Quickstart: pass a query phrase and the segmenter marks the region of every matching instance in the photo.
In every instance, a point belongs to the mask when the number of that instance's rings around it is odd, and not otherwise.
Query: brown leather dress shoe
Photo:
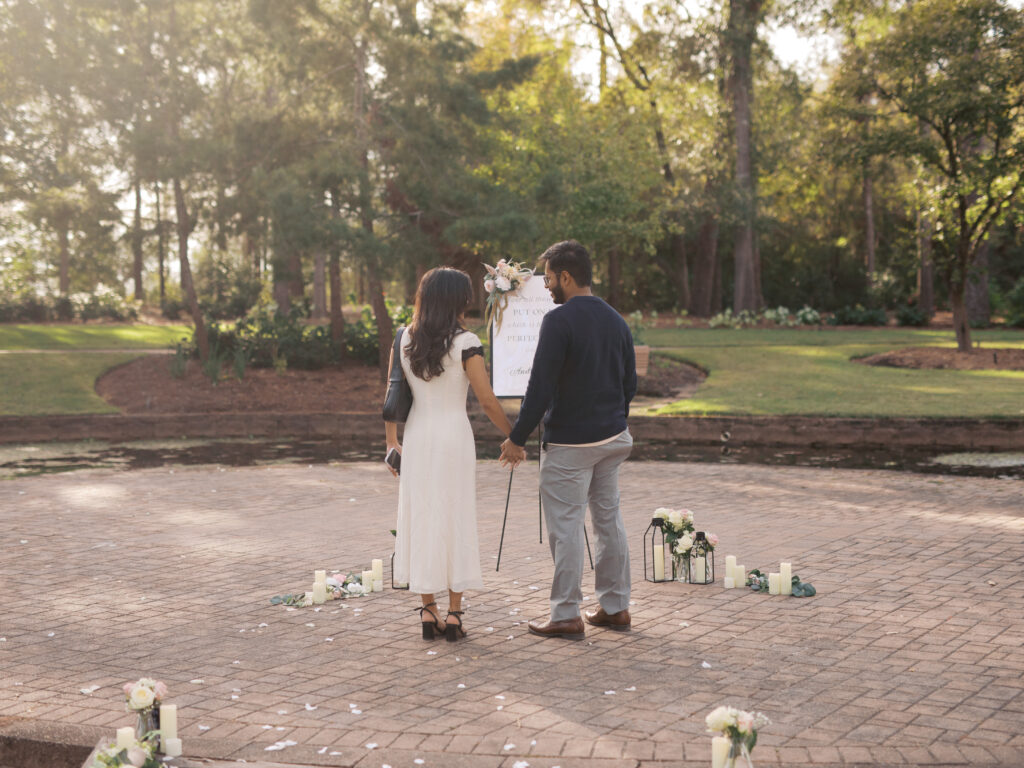
[[[574,640],[583,640],[585,636],[585,630],[582,618],[577,617],[573,619],[554,622],[541,620],[531,620],[528,624],[529,632],[542,637],[553,637]]]
[[[631,618],[628,609],[617,612],[609,615],[604,609],[600,607],[594,610],[588,610],[584,614],[586,620],[589,624],[600,627],[606,627],[615,631],[629,631],[631,627]]]

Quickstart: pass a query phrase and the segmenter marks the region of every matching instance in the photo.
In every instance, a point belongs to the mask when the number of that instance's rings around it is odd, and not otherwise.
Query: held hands
[[[501,454],[498,461],[503,465],[513,469],[520,463],[526,459],[526,452],[525,447],[519,446],[514,443],[508,438],[501,445]]]

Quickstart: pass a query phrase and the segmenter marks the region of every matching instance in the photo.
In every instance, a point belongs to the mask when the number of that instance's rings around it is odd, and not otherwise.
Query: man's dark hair
[[[541,262],[550,266],[551,270],[557,274],[564,272],[568,272],[579,287],[586,287],[592,284],[592,264],[590,256],[586,248],[576,240],[567,240],[552,245],[541,255]]]

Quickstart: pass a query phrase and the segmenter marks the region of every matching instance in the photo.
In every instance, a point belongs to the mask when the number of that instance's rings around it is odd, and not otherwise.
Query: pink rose
[[[712,547],[717,546],[719,542],[719,537],[712,533],[707,533],[706,537],[709,543]]]
[[[737,727],[741,734],[747,734],[751,733],[754,727],[754,718],[752,714],[748,712],[740,712],[737,716]]]
[[[130,696],[132,690],[135,684],[133,683],[126,683],[123,687],[124,692],[126,697]]]
[[[129,763],[137,768],[141,768],[149,757],[148,753],[145,749],[135,746],[127,750],[126,757]]]
[[[166,695],[168,693],[168,689],[165,683],[159,680],[154,687],[155,698],[158,700],[162,700]]]
[[[491,293],[495,287],[495,283],[493,279],[488,279],[484,281],[484,287],[487,293]]]

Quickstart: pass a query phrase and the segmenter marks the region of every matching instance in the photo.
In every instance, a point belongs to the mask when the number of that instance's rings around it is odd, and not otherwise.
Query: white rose
[[[137,684],[132,689],[129,695],[129,704],[132,709],[141,710],[147,709],[153,706],[155,699],[155,695],[153,690],[146,686]]]
[[[499,275],[495,280],[495,284],[498,289],[504,292],[510,291],[511,287],[511,283],[509,279],[503,275]]]
[[[722,705],[717,708],[707,715],[706,720],[706,725],[709,732],[725,732],[728,727],[736,725],[736,710],[730,707]]]
[[[678,554],[685,554],[693,547],[693,539],[689,535],[685,535],[677,540],[675,547],[675,552]]]
[[[672,510],[667,508],[662,507],[655,510],[652,517],[657,518],[666,519],[670,517]]]

